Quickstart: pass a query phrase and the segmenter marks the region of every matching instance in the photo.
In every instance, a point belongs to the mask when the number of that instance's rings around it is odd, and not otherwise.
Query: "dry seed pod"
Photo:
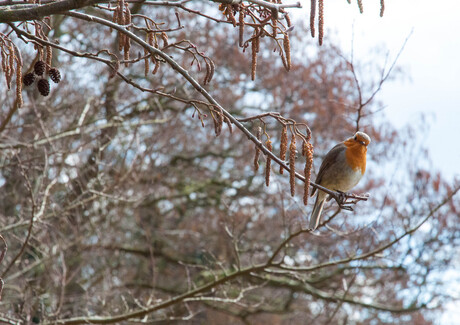
[[[50,69],[48,73],[51,80],[55,83],[59,83],[61,80],[61,76],[60,71],[56,68],[54,67]]]
[[[267,154],[266,159],[265,178],[266,187],[267,185],[268,187],[270,182],[271,166],[271,159]],[[266,146],[267,148],[271,153],[272,149],[272,144],[270,139],[269,138],[266,142]]]
[[[310,25],[311,35],[314,39],[315,35],[315,25],[316,7],[316,0],[311,0],[311,4],[310,19]]]
[[[259,167],[259,164],[260,150],[258,145],[256,143],[255,148],[254,165],[254,170],[256,173]],[[262,133],[262,128],[260,127],[258,127],[256,135],[256,137],[260,142]]]
[[[39,91],[42,96],[48,96],[50,92],[50,86],[49,82],[45,79],[40,79],[37,84],[38,91]]]
[[[308,205],[309,191],[310,184],[311,178],[311,173],[313,162],[313,146],[309,143],[304,142],[303,145],[303,149],[301,149],[305,152],[306,160],[304,170],[305,181],[304,186],[304,190],[303,201],[304,205]]]
[[[33,73],[28,73],[23,76],[23,82],[25,86],[30,86],[35,80],[35,74]]]
[[[295,135],[293,132],[289,149],[290,151],[289,159],[290,165],[290,188],[291,196],[295,196],[295,171],[296,151],[296,142]]]
[[[286,159],[287,145],[288,141],[287,134],[287,127],[288,126],[284,125],[282,130],[280,148],[280,159],[284,161]],[[280,174],[283,174],[284,170],[284,169],[281,165],[280,167]]]
[[[34,67],[34,71],[36,75],[41,76],[42,76],[45,70],[45,66],[46,64],[42,60],[39,60],[35,63]]]
[[[321,46],[323,42],[324,26],[324,7],[323,0],[319,0],[319,13],[318,20],[319,38],[318,36],[319,41],[319,45]]]

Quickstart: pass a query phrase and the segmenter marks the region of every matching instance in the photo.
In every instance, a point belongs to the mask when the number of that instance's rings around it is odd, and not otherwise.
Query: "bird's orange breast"
[[[365,146],[355,142],[351,142],[346,141],[345,144],[347,148],[345,152],[346,160],[349,166],[354,170],[360,170],[363,175],[366,168],[366,157],[367,149]]]

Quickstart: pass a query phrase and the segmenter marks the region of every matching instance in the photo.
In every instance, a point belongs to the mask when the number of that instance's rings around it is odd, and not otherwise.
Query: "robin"
[[[366,159],[367,147],[371,140],[369,136],[362,132],[357,132],[354,136],[335,146],[327,153],[320,167],[315,183],[332,190],[346,192],[356,186],[364,174],[366,167]],[[330,199],[329,195],[319,189],[310,221],[310,229],[315,230],[318,226],[324,203]],[[315,187],[310,195],[313,196],[316,191]]]

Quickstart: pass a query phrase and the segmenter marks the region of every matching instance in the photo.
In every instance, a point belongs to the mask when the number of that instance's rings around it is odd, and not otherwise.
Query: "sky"
[[[429,126],[426,133],[426,141],[434,167],[440,171],[449,180],[460,179],[460,105],[460,20],[458,16],[460,12],[460,0],[431,1],[427,0],[386,0],[384,16],[380,17],[380,0],[363,0],[364,13],[360,14],[356,1],[336,0],[326,0],[324,10],[325,38],[332,37],[341,44],[342,50],[350,52],[352,47],[356,60],[368,60],[370,52],[377,47],[388,50],[390,59],[396,57],[406,39],[410,36],[397,62],[404,71],[404,78],[385,83],[381,92],[377,98],[386,106],[385,115],[396,127],[401,128],[412,123],[423,113]],[[309,16],[309,3],[302,2],[305,15]]]

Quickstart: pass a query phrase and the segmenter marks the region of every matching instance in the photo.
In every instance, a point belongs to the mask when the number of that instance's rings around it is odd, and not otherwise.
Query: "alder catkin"
[[[229,118],[225,116],[224,117],[224,121],[227,125],[229,129],[230,133],[231,135],[233,130],[232,128],[232,124]]]
[[[130,55],[131,39],[129,37],[125,37],[125,41],[123,49],[124,51],[125,68],[129,66]]]
[[[280,145],[280,159],[284,161],[285,161],[286,157],[287,147],[288,142],[287,133],[287,127],[288,126],[284,125],[282,131]],[[284,170],[283,166],[280,166],[280,174],[283,174]]]
[[[214,113],[217,115],[214,119],[215,133],[217,138],[221,133],[224,119],[224,116],[221,110],[219,109]]]
[[[260,150],[258,145],[256,143],[255,148],[254,165],[254,170],[256,173],[259,168],[259,164]],[[260,142],[262,133],[262,128],[260,127],[258,127],[256,134],[256,137]]]
[[[16,72],[16,90],[17,102],[17,106],[18,108],[22,107],[23,103],[22,90],[22,67],[20,62],[18,61],[20,60],[16,60],[17,65]]]
[[[255,38],[254,38],[251,43],[252,56],[251,73],[251,80],[255,80],[256,73],[257,59],[256,42]]]
[[[311,35],[314,39],[315,35],[315,25],[316,7],[316,0],[311,0],[311,4],[310,19],[310,25]]]
[[[244,41],[244,24],[245,26],[244,19],[244,13],[243,6],[241,3],[239,13],[239,46],[242,47],[243,47]]]
[[[286,70],[289,71],[290,71],[291,67],[291,54],[290,43],[288,34],[285,34],[284,37],[283,45],[286,57]]]
[[[227,8],[228,17],[230,21],[233,25],[235,28],[237,24],[236,19],[234,15],[233,5],[229,4],[228,3]]]
[[[380,17],[383,17],[385,7],[384,0],[381,0],[380,3],[381,7],[380,5]]]
[[[295,196],[295,170],[296,150],[296,140],[295,135],[293,132],[291,139],[290,148],[289,146],[290,153],[289,157],[290,171],[290,188],[291,196]]]
[[[313,163],[313,147],[310,143],[304,142],[303,143],[303,148],[302,150],[305,154],[306,160],[304,170],[304,175],[305,179],[304,188],[303,201],[304,205],[308,205],[309,194],[309,190],[311,178],[311,171]]]
[[[321,46],[323,42],[324,26],[324,5],[323,0],[317,0],[319,1],[319,5],[318,24],[319,33],[318,37],[319,41],[319,45]]]
[[[209,62],[207,61],[209,60],[205,60],[206,70],[206,74],[204,79],[203,82],[204,85],[208,84],[210,81],[211,70],[211,66]]]
[[[358,5],[360,13],[362,14],[363,12],[363,5],[362,0],[357,0]]]
[[[49,69],[51,68],[52,60],[52,50],[51,46],[47,46],[45,47],[46,51],[46,61],[45,70],[46,74],[49,74]]]
[[[266,159],[265,178],[266,187],[267,185],[268,187],[270,182],[271,166],[271,159],[267,154]],[[266,146],[267,148],[271,153],[272,149],[272,144],[270,139],[269,138],[266,142]]]
[[[150,70],[150,63],[149,52],[148,50],[144,48],[144,57],[145,55],[144,64],[144,73],[145,77],[147,77]],[[146,41],[148,44],[149,40],[149,33],[147,33],[146,36]]]

